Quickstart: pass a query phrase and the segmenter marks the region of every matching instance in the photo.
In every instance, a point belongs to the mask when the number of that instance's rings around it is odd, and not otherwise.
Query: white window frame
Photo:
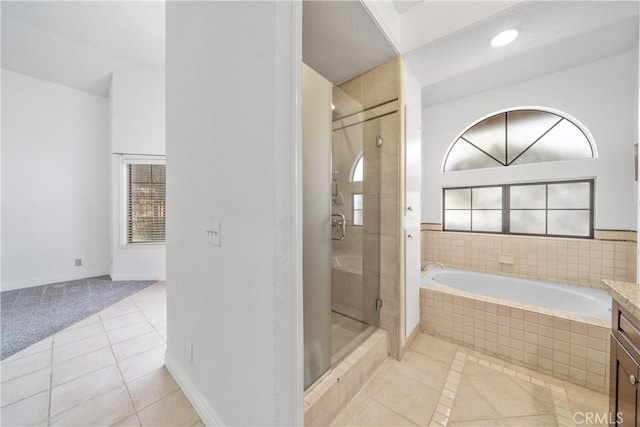
[[[129,248],[149,246],[165,246],[167,241],[147,242],[128,242],[128,196],[128,175],[127,170],[129,165],[134,164],[147,164],[166,165],[166,161],[165,156],[157,155],[137,155],[127,154],[120,156],[119,174],[120,188],[119,195],[120,209],[119,207],[120,226],[119,235],[120,247],[125,248]]]

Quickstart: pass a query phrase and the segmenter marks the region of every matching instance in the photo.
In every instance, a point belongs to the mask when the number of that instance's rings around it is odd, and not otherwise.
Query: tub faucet
[[[445,267],[442,263],[433,261],[430,261],[423,263],[421,267],[421,271],[428,271],[430,266],[439,267],[443,269],[445,269]]]

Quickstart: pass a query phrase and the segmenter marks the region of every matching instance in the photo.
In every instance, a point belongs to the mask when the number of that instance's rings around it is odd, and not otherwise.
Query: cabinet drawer
[[[635,358],[640,360],[640,326],[637,320],[628,314],[625,310],[618,306],[614,308],[613,331],[615,336],[628,352]]]

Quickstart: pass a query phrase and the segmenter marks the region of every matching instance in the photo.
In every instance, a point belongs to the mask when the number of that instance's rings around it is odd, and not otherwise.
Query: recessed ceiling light
[[[491,46],[496,47],[501,47],[506,45],[514,41],[517,37],[519,33],[517,29],[510,29],[501,32],[492,38],[491,42]]]

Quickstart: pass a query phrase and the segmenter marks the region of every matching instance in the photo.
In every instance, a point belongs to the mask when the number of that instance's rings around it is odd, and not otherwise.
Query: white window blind
[[[166,214],[166,167],[162,164],[127,164],[128,199],[127,208],[127,243],[143,243],[162,242],[166,240],[165,234]]]

